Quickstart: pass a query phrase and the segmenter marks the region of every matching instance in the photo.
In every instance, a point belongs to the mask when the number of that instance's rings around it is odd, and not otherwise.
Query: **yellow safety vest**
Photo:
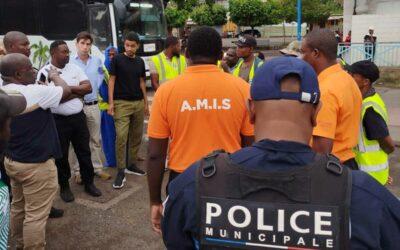
[[[259,60],[257,60],[257,57],[256,57],[253,62],[252,66],[249,73],[249,83],[252,84],[252,80],[253,80],[256,69],[260,67],[263,63],[263,61]],[[242,58],[235,67],[235,69],[233,71],[233,75],[239,77],[240,73],[240,69],[244,61]]]
[[[98,96],[99,104],[98,102],[99,108],[100,110],[105,111],[103,110],[108,110],[108,103],[104,101],[103,100],[99,94]],[[109,73],[107,69],[103,66],[104,78],[104,80],[107,84],[108,86],[108,82],[110,77],[109,78]]]
[[[159,76],[159,82],[162,83],[169,80],[176,78],[178,76],[183,73],[186,67],[186,60],[184,56],[180,55],[178,59],[175,55],[170,62],[167,58],[164,53],[165,52],[161,52],[151,58],[156,68],[157,72]]]
[[[362,107],[362,113],[360,126],[359,141],[358,145],[355,150],[356,160],[360,169],[361,170],[366,172],[376,179],[379,182],[384,186],[387,182],[389,174],[389,168],[388,155],[381,149],[378,140],[368,140],[363,126],[362,121],[367,109],[371,107],[380,115],[381,115],[386,122],[388,121],[388,117],[387,110],[385,104],[379,95],[376,93],[372,96],[368,97],[363,100]]]

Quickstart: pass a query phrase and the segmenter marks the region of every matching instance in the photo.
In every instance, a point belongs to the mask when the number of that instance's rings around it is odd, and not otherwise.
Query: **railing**
[[[370,43],[340,43],[338,46],[338,56],[345,60],[349,64],[362,60],[370,60],[375,62],[378,66],[382,66],[395,67],[400,66],[400,43],[378,43],[374,45]]]

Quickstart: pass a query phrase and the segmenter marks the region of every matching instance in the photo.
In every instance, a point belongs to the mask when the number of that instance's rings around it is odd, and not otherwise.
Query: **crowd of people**
[[[149,67],[151,83],[155,93],[150,109],[146,85],[145,62],[135,54],[140,45],[139,35],[131,31],[124,36],[124,50],[121,54],[114,46],[106,49],[104,62],[90,53],[93,39],[89,32],[80,32],[76,38],[76,54],[72,55],[65,41],[54,41],[50,46],[51,59],[37,72],[30,61],[29,41],[26,35],[17,31],[8,32],[3,39],[6,54],[0,61],[1,84],[0,101],[0,149],[4,156],[4,170],[1,174],[0,194],[0,249],[7,246],[8,230],[18,249],[44,249],[47,217],[62,217],[63,211],[52,206],[58,189],[63,202],[71,202],[75,200],[69,184],[71,176],[91,196],[98,197],[103,194],[94,184],[95,175],[104,180],[112,178],[103,166],[118,168],[112,186],[116,189],[124,188],[125,174],[147,175],[150,200],[151,225],[154,231],[161,234],[168,249],[202,249],[274,247],[352,249],[396,249],[400,242],[400,202],[384,186],[390,183],[388,155],[395,150],[387,125],[388,115],[385,104],[373,87],[379,76],[379,68],[372,61],[361,61],[343,68],[337,61],[337,41],[334,33],[326,29],[315,29],[307,34],[301,43],[296,42],[281,51],[282,56],[264,62],[263,53],[256,54],[257,40],[249,35],[241,36],[224,54],[220,35],[211,27],[198,27],[188,36],[183,55],[179,39],[170,36],[166,39],[164,51],[151,58]],[[148,151],[144,170],[138,167],[138,161],[145,160],[137,154],[142,143],[144,119],[148,114]],[[167,168],[169,174],[163,203],[162,182]],[[8,211],[8,182],[12,197],[10,215]],[[103,151],[107,162],[102,162]]]

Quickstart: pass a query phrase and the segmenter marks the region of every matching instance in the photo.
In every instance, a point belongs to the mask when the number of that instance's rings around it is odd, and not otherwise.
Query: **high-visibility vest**
[[[151,58],[156,68],[157,72],[159,76],[159,83],[163,83],[164,82],[175,78],[184,72],[184,71],[186,67],[186,60],[184,56],[180,55],[179,58],[175,57],[176,56],[172,57],[172,61],[167,60],[167,58],[163,51]]]
[[[254,75],[257,69],[261,66],[262,66],[263,62],[262,60],[257,57],[256,56],[253,62],[252,66],[249,73],[249,83],[251,84],[254,77]],[[233,75],[239,77],[240,71],[240,69],[244,61],[243,59],[240,59],[235,68],[233,71]]]
[[[359,140],[358,145],[355,150],[356,160],[360,169],[361,170],[366,172],[376,179],[379,182],[384,186],[387,182],[389,174],[389,167],[388,156],[381,148],[377,140],[370,140],[366,137],[366,133],[363,126],[362,122],[367,109],[371,107],[387,122],[388,118],[387,110],[385,104],[379,95],[376,93],[372,96],[368,97],[363,100],[362,107],[362,111],[360,127]]]
[[[104,111],[108,109],[108,102],[105,102],[102,98],[100,94],[98,97],[99,103],[98,103],[100,111]],[[100,86],[103,88],[107,87],[108,88],[109,74],[108,70],[103,66],[104,77],[102,85],[103,84],[105,84],[105,86]],[[108,90],[107,91],[108,93]]]

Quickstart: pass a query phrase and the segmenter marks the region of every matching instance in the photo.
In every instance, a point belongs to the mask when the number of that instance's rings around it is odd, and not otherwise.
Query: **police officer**
[[[186,67],[186,61],[184,56],[180,54],[181,50],[181,45],[179,39],[175,37],[171,36],[166,38],[165,45],[165,49],[160,53],[152,57],[149,63],[151,81],[153,89],[157,90],[160,84],[164,83],[166,81],[173,79],[183,73]]]
[[[389,177],[389,163],[388,154],[392,153],[395,149],[394,143],[389,133],[389,130],[387,125],[388,119],[388,114],[385,103],[380,96],[374,89],[373,84],[378,80],[380,73],[378,67],[372,62],[368,60],[363,60],[350,65],[349,70],[360,89],[363,97],[361,117],[362,115],[362,122],[360,125],[360,130],[358,146],[355,151],[356,155],[355,158],[360,169],[368,173],[383,185],[387,184]]]
[[[320,94],[317,77],[312,68],[301,60],[291,57],[280,57],[271,60],[260,68],[251,87],[251,99],[249,103],[251,119],[255,126],[255,143],[250,147],[244,148],[230,155],[215,153],[194,164],[169,185],[169,195],[165,203],[162,230],[164,241],[168,249],[194,249],[198,248],[231,249],[299,248],[340,249],[398,249],[400,242],[400,203],[391,193],[362,171],[351,171],[341,166],[338,160],[332,156],[315,154],[308,145],[320,106],[319,101]]]
[[[233,75],[240,77],[251,84],[254,77],[256,70],[264,63],[261,59],[254,55],[254,51],[257,46],[257,41],[253,36],[249,35],[240,36],[238,41],[234,42],[237,46],[236,52],[238,57],[240,58],[234,70],[233,71]]]

